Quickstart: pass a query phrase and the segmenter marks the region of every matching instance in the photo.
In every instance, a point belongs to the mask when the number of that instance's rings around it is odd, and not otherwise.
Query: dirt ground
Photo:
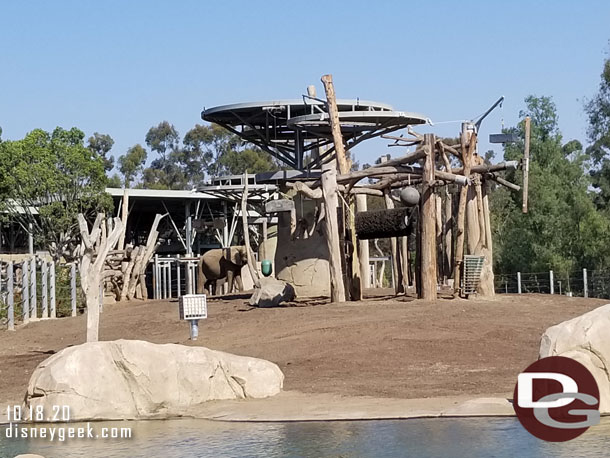
[[[175,343],[204,346],[237,354],[263,358],[277,363],[286,376],[284,389],[310,393],[329,393],[380,397],[421,398],[440,396],[508,394],[512,391],[518,373],[536,359],[540,336],[547,327],[586,312],[609,301],[546,295],[501,295],[492,301],[452,299],[440,299],[434,303],[383,294],[390,291],[369,291],[367,300],[357,303],[330,304],[324,299],[303,300],[282,308],[258,309],[248,307],[244,295],[208,301],[208,319],[200,323],[200,339],[193,343],[188,340],[188,325],[178,320],[178,301],[153,301],[105,306],[101,321],[100,339],[140,339],[158,343]],[[0,406],[22,400],[30,376],[37,364],[56,351],[85,341],[85,315],[73,318],[39,321],[20,327],[14,332],[0,331]]]

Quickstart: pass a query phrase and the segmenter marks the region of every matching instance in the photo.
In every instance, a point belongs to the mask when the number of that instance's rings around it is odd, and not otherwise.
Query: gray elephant
[[[202,294],[205,290],[211,294],[213,285],[217,295],[220,286],[227,280],[228,284],[228,291],[232,293],[234,281],[237,282],[237,287],[239,291],[243,290],[243,286],[241,278],[241,267],[247,264],[247,255],[245,246],[235,246],[227,248],[213,249],[208,251],[201,256],[198,265],[198,276],[197,293]]]

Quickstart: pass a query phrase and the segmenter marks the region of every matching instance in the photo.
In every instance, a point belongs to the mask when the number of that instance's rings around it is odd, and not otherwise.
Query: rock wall
[[[539,354],[540,358],[551,356],[563,356],[571,358],[579,362],[589,369],[596,380],[600,393],[600,413],[610,413],[610,303],[573,319],[548,328],[542,336]]]
[[[160,345],[142,341],[119,340],[117,341],[88,343],[64,349],[41,363],[35,370],[30,379],[25,401],[27,406],[43,406],[45,411],[51,412],[53,406],[69,406],[71,420],[131,419],[166,418],[182,415],[187,409],[211,400],[261,398],[275,395],[281,391],[284,377],[278,366],[265,360],[234,355],[201,347],[194,347],[172,344]]]

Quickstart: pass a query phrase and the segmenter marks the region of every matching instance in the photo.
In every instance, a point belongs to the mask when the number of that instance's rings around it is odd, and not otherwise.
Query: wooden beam
[[[323,196],[325,207],[326,237],[329,254],[329,263],[331,290],[331,302],[345,302],[345,292],[341,264],[341,253],[339,239],[339,230],[337,216],[338,199],[337,194],[336,171],[335,165],[331,163],[322,165],[322,174],[321,179]]]
[[[424,134],[424,148],[426,155],[424,163],[423,186],[421,200],[421,232],[419,235],[421,238],[421,298],[425,300],[432,301],[437,299],[437,284],[436,227],[436,202],[434,190],[431,184],[434,180],[434,146],[435,142],[433,134]]]
[[[530,142],[530,131],[531,119],[528,115],[525,119],[525,144],[523,164],[523,193],[522,212],[527,214],[528,210],[528,196],[529,174],[529,164]]]
[[[391,237],[390,240],[392,261],[393,273],[393,281],[396,295],[397,294],[404,292],[403,286],[401,280],[402,277],[401,272],[401,264],[399,258],[398,242],[397,237]],[[386,209],[393,209],[395,205],[390,195],[390,189],[386,188],[384,191],[384,198],[386,206]]]
[[[460,291],[461,270],[464,252],[464,242],[465,214],[468,191],[468,184],[460,189],[459,203],[457,221],[456,234],[456,242],[453,273],[454,273],[454,296]],[[466,153],[462,155],[463,171],[464,176],[470,176],[471,160],[475,150],[476,144],[476,133],[473,132],[468,139],[469,133],[467,129],[469,123],[462,123],[461,142],[462,146],[461,150]],[[466,150],[466,145],[469,141],[470,146]]]
[[[341,131],[338,109],[336,101],[336,98],[332,75],[328,74],[322,76],[321,80],[324,86],[327,100],[327,105],[332,136],[335,148],[335,154],[339,171],[342,175],[348,173],[351,167],[346,154]]]

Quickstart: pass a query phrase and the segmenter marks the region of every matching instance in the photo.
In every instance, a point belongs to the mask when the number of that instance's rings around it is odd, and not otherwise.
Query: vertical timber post
[[[371,277],[370,272],[369,240],[359,240],[358,242],[359,256],[360,272],[362,288],[370,288],[370,279]],[[356,194],[356,208],[358,212],[363,212],[367,211],[367,198],[366,194]]]
[[[588,280],[587,269],[585,268],[583,268],[583,293],[585,298],[587,298],[589,297],[588,292]]]
[[[7,264],[7,274],[8,310],[8,330],[14,330],[15,319],[14,312],[14,278],[13,261],[9,261]]]
[[[530,130],[531,120],[528,115],[525,119],[525,144],[524,148],[523,169],[523,195],[522,210],[523,214],[528,212],[528,193],[529,171],[529,164],[530,142]]]
[[[522,294],[521,274],[521,272],[517,272],[517,288],[518,294]]]
[[[468,184],[461,187],[460,191],[455,235],[456,241],[454,263],[453,273],[454,279],[454,295],[461,291],[461,277],[463,264],[465,229],[465,222],[466,206],[468,195]],[[473,123],[465,122],[462,123],[461,142],[461,152],[463,167],[463,175],[469,179],[470,174],[472,158],[475,149],[476,141],[476,133],[469,131]]]
[[[436,202],[433,185],[434,180],[435,154],[435,138],[433,134],[424,134],[424,147],[426,154],[424,161],[423,173],[422,177],[423,183],[423,190],[421,200],[421,218],[422,220],[421,229],[421,299],[432,301],[437,299],[437,279],[436,230],[436,212],[435,210]]]
[[[391,237],[390,242],[392,262],[391,261],[392,273],[392,286],[395,290],[395,294],[399,294],[404,292],[402,280],[402,273],[400,260],[400,256],[397,237]],[[386,209],[393,209],[395,205],[390,195],[391,191],[390,189],[383,190]]]
[[[72,263],[70,270],[70,278],[71,300],[71,315],[76,317],[77,311],[77,298],[76,293],[77,295],[76,286],[76,263]]]
[[[549,271],[550,290],[550,294],[554,294],[554,274],[552,270]]]
[[[56,276],[55,263],[53,260],[50,264],[49,279],[49,288],[50,310],[50,318],[57,318],[56,303]]]
[[[341,255],[337,215],[337,208],[338,204],[337,193],[336,170],[335,166],[332,162],[322,166],[321,184],[326,212],[325,222],[326,226],[326,236],[329,253],[329,261],[331,292],[331,302],[344,302],[346,298],[341,267]]]
[[[336,101],[336,97],[332,75],[328,74],[322,76],[321,80],[325,89],[330,126],[335,148],[335,156],[340,174],[349,174],[351,167],[351,161],[346,154],[341,131],[339,113]],[[351,259],[351,266],[346,265],[349,275],[348,279],[350,300],[357,301],[362,300],[362,281],[360,275],[360,264],[358,258],[357,241],[355,231],[355,225],[354,218],[355,206],[352,201],[349,206],[348,211],[343,214],[348,216],[345,218],[350,235],[352,248]],[[349,195],[345,198],[351,200]],[[341,251],[345,254],[346,250]]]

